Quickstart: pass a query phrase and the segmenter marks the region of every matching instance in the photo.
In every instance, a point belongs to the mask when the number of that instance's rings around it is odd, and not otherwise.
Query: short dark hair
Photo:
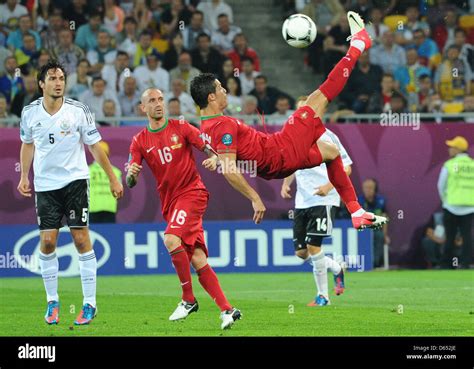
[[[191,14],[193,15],[197,14],[202,16],[203,17],[204,17],[204,13],[202,11],[198,10],[195,11]]]
[[[217,18],[219,19],[220,18],[227,17],[228,19],[228,14],[224,13],[220,13]]]
[[[129,55],[127,52],[126,52],[122,50],[118,50],[120,51],[117,51],[117,53],[116,57],[118,58],[120,56],[127,56],[128,59]]]
[[[259,75],[255,77],[255,81],[257,79],[263,79],[267,84],[268,80],[267,77],[264,75]]]
[[[251,58],[245,55],[240,58],[241,64],[243,64],[243,62],[247,61],[251,62],[252,65],[254,65],[254,60]]]
[[[216,89],[215,80],[216,78],[214,74],[208,73],[202,73],[195,77],[191,82],[191,95],[195,103],[202,109],[208,107],[208,96],[212,93],[216,93]]]
[[[50,59],[46,64],[41,67],[38,73],[37,79],[38,85],[39,90],[42,91],[42,89],[39,84],[40,81],[44,83],[48,71],[52,69],[54,70],[59,69],[62,71],[65,77],[65,83],[67,83],[67,75],[65,67],[57,60],[55,59]]]
[[[462,28],[459,27],[455,28],[454,33],[456,35],[458,33],[462,33],[466,36],[467,36],[467,32]]]
[[[78,67],[81,63],[86,62],[88,65],[89,68],[91,65],[88,59],[84,58],[83,58],[79,60],[78,59],[77,65]]]
[[[100,76],[97,76],[93,77],[93,78],[91,82],[91,86],[92,85],[96,82],[99,81],[103,81],[105,85],[106,84],[107,84],[106,80],[104,79]]]
[[[168,105],[169,104],[172,102],[176,102],[180,103],[180,100],[178,98],[174,97],[172,99],[171,97],[168,101]]]
[[[420,80],[418,81],[423,81],[427,79],[428,79],[432,80],[431,79],[430,75],[426,74],[421,74],[423,75],[420,75],[418,79]]]
[[[196,40],[197,42],[200,38],[205,37],[209,40],[211,40],[210,36],[206,33],[204,32],[202,32],[198,34],[196,38]]]
[[[127,16],[124,20],[124,24],[127,23],[132,23],[136,25],[138,24],[136,19],[132,16]]]
[[[391,97],[391,99],[397,99],[397,98],[402,100],[405,107],[407,105],[407,101],[405,97],[400,93],[395,91],[395,93],[394,91]]]

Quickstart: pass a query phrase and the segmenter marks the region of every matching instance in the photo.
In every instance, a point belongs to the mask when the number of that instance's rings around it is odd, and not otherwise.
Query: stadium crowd
[[[68,0],[6,0],[0,6],[0,118],[20,117],[22,108],[39,96],[36,75],[39,68],[51,58],[57,58],[68,70],[67,96],[89,105],[99,124],[118,125],[144,125],[143,114],[138,107],[140,91],[155,86],[164,92],[170,115],[196,116],[197,109],[189,93],[190,81],[201,72],[215,72],[228,91],[228,113],[235,115],[263,113],[274,118],[268,122],[282,124],[293,111],[295,99],[272,84],[263,73],[265,66],[240,27],[233,23],[233,10],[224,0]],[[345,12],[350,9],[357,11],[370,22],[369,29],[375,45],[362,56],[338,102],[338,110],[332,117],[333,122],[343,115],[358,113],[405,112],[458,112],[474,110],[474,47],[474,15],[469,14],[469,4],[465,1],[330,0],[287,0],[276,4],[283,4],[284,16],[298,11],[312,17],[318,26],[318,38],[306,51],[305,62],[317,73],[326,74],[347,50],[349,30]],[[246,123],[259,124],[259,118]]]

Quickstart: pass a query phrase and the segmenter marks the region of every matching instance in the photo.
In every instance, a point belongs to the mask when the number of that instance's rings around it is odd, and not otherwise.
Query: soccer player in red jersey
[[[164,243],[169,253],[182,287],[182,300],[168,320],[174,321],[186,318],[189,314],[198,310],[198,303],[193,293],[190,263],[196,271],[201,284],[221,310],[222,329],[230,328],[235,321],[241,318],[241,312],[230,305],[221,288],[217,276],[207,262],[208,253],[205,243],[202,224],[202,219],[207,207],[209,195],[196,168],[192,147],[205,152],[210,156],[214,155],[206,147],[200,136],[199,130],[183,120],[168,119],[165,115],[163,93],[157,89],[148,89],[142,94],[141,108],[148,118],[148,126],[134,136],[130,148],[129,166],[126,181],[129,188],[135,187],[144,160],[152,171],[157,183],[157,190],[160,196],[163,217],[168,223],[165,232]],[[202,164],[208,169],[215,170],[216,160],[207,158]]]
[[[384,218],[365,211],[359,204],[352,184],[346,173],[337,147],[333,144],[317,140],[326,130],[321,120],[328,104],[332,100],[342,91],[357,60],[363,51],[371,47],[371,41],[361,18],[357,13],[349,12],[348,17],[351,30],[351,41],[349,51],[334,68],[324,83],[310,95],[303,105],[288,120],[281,131],[271,135],[259,132],[231,117],[221,114],[227,105],[226,91],[218,80],[211,74],[202,74],[194,78],[191,84],[191,95],[201,109],[201,126],[202,138],[217,151],[224,176],[231,185],[251,201],[254,211],[253,221],[260,223],[266,209],[259,195],[248,183],[239,170],[232,170],[239,167],[235,160],[256,163],[258,175],[266,179],[285,178],[299,169],[311,168],[325,162],[330,180],[343,200],[352,216],[353,225],[356,229],[377,228],[388,221]]]

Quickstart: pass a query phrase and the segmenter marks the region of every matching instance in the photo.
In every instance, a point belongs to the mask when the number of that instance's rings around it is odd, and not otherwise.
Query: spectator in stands
[[[157,52],[151,45],[153,36],[151,32],[147,31],[143,31],[139,37],[139,42],[136,47],[136,50],[133,61],[133,67],[137,67],[141,65],[146,65],[146,56],[152,53]]]
[[[41,97],[38,91],[38,87],[36,78],[32,75],[25,75],[23,79],[24,83],[24,90],[20,91],[13,99],[11,103],[11,107],[10,109],[11,113],[17,115],[15,116],[21,117],[21,113],[23,108],[24,107],[40,97]]]
[[[267,86],[267,79],[263,74],[255,78],[255,88],[249,93],[255,96],[258,100],[258,109],[263,113],[268,115],[273,114],[276,110],[276,102],[279,96],[283,96],[287,97],[290,102],[290,106],[293,107],[295,100],[287,94],[274,87]]]
[[[109,34],[114,35],[122,32],[124,26],[125,12],[116,4],[116,0],[104,0],[104,26],[109,33]]]
[[[170,90],[169,82],[170,84],[170,77],[168,72],[164,69],[160,67],[159,54],[155,51],[146,56],[146,65],[139,66],[134,70],[133,74],[137,81],[138,86],[140,91],[144,91],[149,88],[156,88],[160,89],[164,94]]]
[[[324,52],[322,56],[323,60],[323,68],[325,74],[329,74],[332,69],[337,62],[345,55],[348,49],[347,38],[350,34],[350,30],[348,21],[346,17],[340,17],[339,24],[331,28],[323,42],[323,48]]]
[[[186,86],[184,80],[176,79],[171,81],[171,91],[164,94],[165,101],[168,101],[173,98],[177,98],[180,102],[181,110],[183,114],[191,114],[196,115],[196,107],[192,98],[191,95],[184,91]]]
[[[242,94],[240,82],[240,79],[234,76],[230,76],[227,80],[224,81],[224,86],[227,91],[227,99],[228,105],[226,109],[229,115],[234,115],[240,113],[242,109]]]
[[[443,19],[448,11],[452,11],[457,12],[459,10],[456,5],[451,2],[453,1],[447,0],[436,0],[435,5],[428,8],[426,14],[426,19],[429,24],[431,29],[435,29],[437,25],[441,24],[443,23]]]
[[[40,53],[36,48],[35,39],[31,34],[27,33],[23,35],[23,47],[16,49],[14,54],[18,64],[23,74],[29,74],[30,70],[32,70],[37,64]]]
[[[432,102],[434,94],[431,77],[428,75],[423,75],[419,77],[419,90],[417,94],[418,98],[415,103],[417,107],[416,111],[424,113],[431,112],[430,108],[433,102]]]
[[[413,44],[413,37],[414,39],[413,31],[419,29],[420,29],[424,32],[426,36],[429,36],[430,30],[429,26],[426,22],[419,20],[420,14],[417,5],[411,5],[407,7],[405,14],[407,18],[407,21],[401,24],[401,28],[397,26],[397,30],[395,34],[395,42],[401,46],[405,46]]]
[[[26,7],[20,4],[18,0],[7,0],[5,4],[0,4],[0,28],[4,30],[7,34],[8,33],[15,29],[19,21],[19,18],[24,15],[28,15],[28,11]]]
[[[425,234],[422,240],[422,245],[428,260],[429,265],[427,266],[430,268],[436,268],[440,266],[445,240],[445,231],[443,221],[443,212],[435,212],[431,217],[429,222],[426,226],[425,230]]]
[[[197,38],[197,47],[191,51],[193,66],[199,70],[204,73],[213,73],[217,75],[220,72],[222,63],[222,57],[220,53],[216,49],[211,46],[210,40],[210,36],[205,33],[201,33]]]
[[[111,99],[108,99],[104,101],[103,106],[103,115],[102,119],[107,118],[115,118],[120,116],[118,113],[117,105],[116,101],[115,101]],[[116,120],[100,120],[100,117],[97,123],[101,126],[118,126],[120,121]]]
[[[52,50],[51,54],[54,59],[56,59],[64,66],[68,76],[75,73],[79,60],[84,59],[85,55],[84,51],[78,46],[73,43],[73,35],[71,29],[63,28],[59,33],[59,44]]]
[[[97,39],[99,31],[106,31],[106,28],[102,24],[102,18],[100,13],[94,13],[90,14],[88,23],[81,26],[77,29],[75,43],[85,51],[93,50],[97,47],[98,41]]]
[[[170,99],[169,98],[167,105],[167,111],[168,115],[174,117],[178,117],[182,116],[183,113],[181,111],[181,104],[179,99],[174,97]]]
[[[390,109],[392,113],[398,113],[396,114],[404,113],[408,112],[407,107],[408,104],[406,98],[400,93],[396,91],[392,94],[392,95],[390,99],[390,105],[391,109]]]
[[[363,19],[368,19],[372,8],[371,2],[368,0],[356,0],[356,5],[351,8],[350,10],[357,12]]]
[[[145,0],[134,0],[133,9],[133,14],[132,12],[133,17],[137,20],[138,24],[138,31],[141,32],[148,28],[148,26],[151,20],[153,15],[148,6]]]
[[[379,66],[387,73],[393,73],[398,67],[406,64],[406,54],[404,49],[400,46],[394,43],[394,35],[392,31],[386,31],[382,36],[382,42],[378,45],[373,48],[370,53],[370,59],[371,63]]]
[[[467,113],[468,112],[474,112],[474,96],[470,95],[471,96],[466,96],[464,97],[463,106],[463,112]],[[474,123],[474,114],[470,115],[472,116],[465,117],[464,121],[467,123]]]
[[[444,60],[437,69],[434,80],[436,85],[436,89],[439,93],[444,101],[462,101],[465,94],[470,94],[471,80],[470,69],[467,63],[459,58],[460,51],[457,45],[451,45],[448,49],[447,54]]]
[[[8,107],[6,97],[2,94],[0,92],[0,120],[3,119],[12,119],[16,117],[8,112]],[[5,127],[11,127],[17,125],[19,125],[11,122],[0,122],[0,128]]]
[[[382,69],[378,65],[370,64],[370,50],[366,50],[360,57],[355,68],[351,74],[346,87],[340,96],[341,101],[343,101],[348,108],[359,114],[367,113],[370,96],[374,94],[380,94],[381,84],[383,73]]]
[[[83,0],[72,0],[63,10],[62,14],[64,19],[66,19],[74,25],[74,29],[77,30],[84,25],[86,25],[88,17],[87,14],[87,2]]]
[[[199,34],[204,33],[209,35],[212,33],[204,27],[204,14],[198,10],[193,12],[191,18],[189,26],[186,26],[182,32],[183,38],[183,44],[186,49],[191,50],[197,47],[196,39]]]
[[[416,93],[419,89],[418,83],[420,76],[425,75],[430,75],[431,71],[427,67],[420,64],[417,49],[414,47],[409,47],[406,51],[407,64],[399,67],[395,70],[394,74],[394,78],[397,83],[397,87],[403,94],[407,95],[411,93]]]
[[[377,114],[382,112],[386,112],[391,110],[391,97],[395,90],[395,82],[393,76],[387,73],[383,75],[381,82],[381,92],[379,93],[372,94],[369,99],[368,112],[369,113]]]
[[[380,44],[382,35],[390,29],[383,22],[383,16],[384,14],[381,8],[375,7],[371,9],[370,16],[370,23],[366,24],[366,29],[373,41],[373,46]]]
[[[163,68],[169,71],[176,67],[178,63],[179,56],[182,52],[186,51],[183,42],[183,37],[179,31],[172,36],[171,41],[171,45],[164,55],[163,60]]]
[[[447,10],[443,19],[443,23],[436,26],[433,34],[433,38],[437,45],[440,51],[446,51],[445,46],[449,45],[454,43],[455,35],[455,31],[458,26],[458,15],[454,9]]]
[[[288,98],[284,96],[281,96],[277,98],[275,106],[276,110],[273,114],[269,115],[269,120],[265,122],[270,125],[283,125],[293,113],[294,111],[290,109],[290,103]]]
[[[103,108],[105,100],[112,100],[115,102],[116,112],[119,117],[121,114],[120,106],[116,96],[111,90],[106,89],[106,82],[103,78],[99,77],[93,77],[91,89],[87,90],[79,96],[79,101],[80,101],[88,106],[93,114],[95,114],[95,118],[99,120],[104,117],[104,112]]]
[[[212,38],[211,36],[212,43],[220,52],[224,54],[231,51],[233,47],[233,41],[236,35],[242,33],[241,28],[230,23],[229,18],[227,14],[220,14],[218,17],[218,29],[212,32]]]
[[[167,25],[168,29],[171,34],[180,30],[179,26],[182,25],[181,27],[189,24],[192,14],[190,10],[183,4],[183,0],[171,0],[171,6],[167,9],[161,14],[161,22]]]
[[[171,79],[180,79],[184,81],[186,85],[186,90],[189,94],[190,90],[190,84],[193,78],[199,75],[200,71],[196,68],[192,66],[192,60],[191,55],[188,51],[184,51],[179,55],[178,60],[178,66],[170,71],[170,75]]]
[[[29,14],[19,17],[19,25],[18,29],[14,31],[9,33],[7,40],[7,45],[13,52],[15,49],[19,49],[24,46],[23,41],[23,36],[26,34],[31,34],[35,38],[36,44],[37,49],[41,48],[41,39],[39,33],[32,29],[32,23],[31,18]]]
[[[234,67],[240,71],[242,70],[241,61],[244,56],[252,59],[253,61],[254,67],[256,71],[260,71],[260,61],[258,55],[255,50],[249,47],[246,37],[243,33],[238,33],[234,38],[233,42],[234,48],[228,53],[228,57],[232,60]]]
[[[32,17],[33,27],[36,31],[40,32],[43,30],[48,28],[49,22],[49,17],[54,13],[55,9],[53,2],[49,0],[42,0],[40,1],[36,1],[33,8],[31,13]]]
[[[255,87],[255,78],[261,74],[254,70],[254,65],[252,59],[247,57],[242,57],[241,59],[242,71],[239,75],[242,91],[242,95],[248,95]]]
[[[137,27],[137,21],[132,17],[127,17],[124,21],[124,28],[122,32],[118,37],[118,42],[119,44],[118,49],[127,52],[132,59],[132,61],[137,49],[138,36]]]
[[[474,159],[470,157],[468,153],[469,145],[468,141],[462,136],[456,136],[455,138],[446,141],[450,159],[444,163],[439,176],[437,187],[444,211],[444,225],[446,233],[446,243],[443,258],[443,266],[446,268],[456,268],[459,264],[463,268],[469,269],[472,259],[472,236],[474,213],[474,196],[472,196],[472,189],[474,186],[474,178],[471,173],[474,173]],[[455,264],[453,257],[456,235],[458,230],[463,240],[461,258]]]
[[[358,200],[362,207],[368,211],[380,216],[386,216],[386,200],[384,196],[380,194],[377,181],[373,178],[369,178],[364,181],[362,185],[362,195],[359,195]],[[383,254],[384,244],[390,245],[390,238],[388,234],[388,227],[386,223],[382,229],[373,229],[373,267],[381,267],[383,264]]]
[[[338,24],[341,17],[347,17],[344,9],[338,0],[311,0],[303,9],[301,12],[314,20],[318,28],[318,36],[314,42],[308,47],[308,57],[310,66],[312,67],[314,72],[322,72],[322,60],[321,55],[323,55],[323,42],[329,31],[332,27]]]
[[[455,31],[455,35],[453,44],[457,46],[460,50],[459,58],[465,62],[468,66],[470,71],[471,79],[474,78],[474,46],[467,42],[467,36],[465,30],[461,28],[457,28]],[[448,49],[450,45],[447,43],[446,49]]]
[[[4,65],[5,73],[0,79],[0,93],[5,96],[8,104],[12,101],[15,96],[24,89],[23,80],[16,60],[14,56],[10,56],[5,59]]]
[[[125,78],[123,91],[118,94],[118,98],[121,108],[122,112],[122,116],[129,117],[135,115],[135,108],[138,103],[140,103],[140,99],[141,95],[137,88],[137,84],[136,79],[132,76],[128,76],[130,77]]]
[[[13,55],[11,51],[3,46],[4,45],[0,45],[0,77],[4,75],[5,71],[5,65],[4,67],[5,59],[8,57]]]
[[[416,45],[420,60],[421,64],[426,66],[433,70],[438,66],[441,60],[441,56],[439,52],[438,48],[435,42],[430,38],[426,37],[425,33],[421,30],[413,30],[413,36],[414,44]]]
[[[59,45],[59,35],[61,30],[65,28],[65,23],[60,13],[51,13],[48,18],[48,26],[40,31],[41,43],[43,49],[52,50]]]
[[[257,125],[261,124],[261,120],[257,115],[258,103],[258,99],[254,96],[252,95],[248,95],[243,97],[242,110],[241,115],[250,116],[252,116],[252,118],[248,118],[247,117],[245,121],[242,121],[246,124],[253,125]]]
[[[107,88],[111,89],[117,94],[123,91],[124,87],[124,82],[125,78],[131,75],[130,69],[128,68],[130,61],[129,55],[123,51],[118,51],[114,64],[106,64],[101,71],[101,75],[103,79],[107,81]]]
[[[95,160],[89,167],[90,181],[90,198],[89,219],[90,223],[116,223],[116,217],[118,200],[113,196],[110,190],[110,186],[107,174]],[[101,140],[99,144],[108,158],[110,154],[109,146],[105,141]],[[112,170],[120,183],[122,180],[122,174],[119,168],[112,165]]]
[[[220,73],[218,74],[219,78],[219,80],[224,81],[225,81],[229,78],[239,74],[238,70],[234,68],[233,61],[226,57],[224,57],[223,60]]]
[[[87,52],[86,56],[89,61],[91,65],[90,72],[92,74],[100,74],[104,65],[113,65],[114,62],[117,56],[117,49],[113,47],[111,42],[111,38],[109,34],[106,30],[100,30],[97,35],[97,46]]]
[[[36,68],[34,68],[30,69],[30,74],[32,74],[36,76],[37,78],[38,72],[44,65],[45,65],[49,62],[50,58],[49,52],[48,51],[43,49],[43,50],[40,51],[40,54],[37,61],[37,65]],[[68,77],[68,81],[69,83],[69,79]]]
[[[86,59],[81,59],[77,64],[76,72],[68,76],[67,80],[66,89],[66,95],[72,98],[78,100],[79,96],[90,88],[92,84],[92,77],[88,76],[88,72],[90,67],[90,62]]]
[[[233,23],[233,15],[232,8],[222,0],[208,0],[206,1],[201,1],[197,7],[197,10],[201,11],[204,15],[204,26],[212,32],[218,28],[218,16],[221,14],[227,14],[231,23]]]

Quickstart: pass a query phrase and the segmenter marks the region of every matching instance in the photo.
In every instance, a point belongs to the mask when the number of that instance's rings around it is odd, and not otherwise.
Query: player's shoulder
[[[41,107],[42,100],[43,98],[41,97],[36,100],[25,106],[22,110],[22,115],[25,116],[31,114],[31,112],[35,112],[37,109],[37,108]]]
[[[137,133],[132,137],[132,142],[134,142],[136,144],[141,144],[141,143],[144,139],[145,135],[146,135],[148,130],[147,127],[145,127]]]
[[[65,102],[64,102],[67,106],[68,108],[73,109],[80,109],[84,111],[85,112],[90,112],[90,110],[86,105],[79,101],[69,98],[65,98]]]

